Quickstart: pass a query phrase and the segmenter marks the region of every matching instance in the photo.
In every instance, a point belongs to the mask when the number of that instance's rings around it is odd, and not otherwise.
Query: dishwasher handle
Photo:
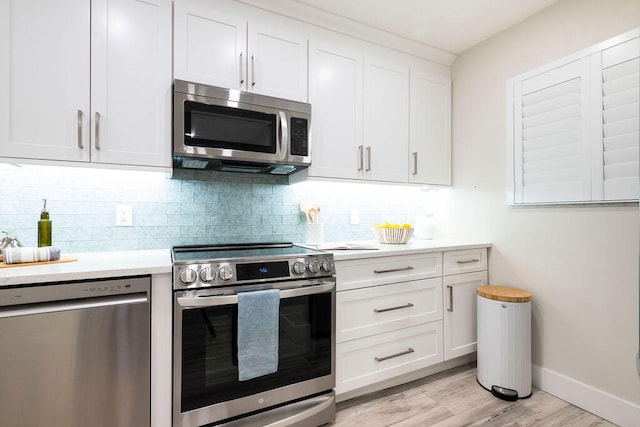
[[[29,304],[11,306],[0,309],[0,318],[5,318],[30,315],[45,314],[65,311],[106,307],[121,305],[125,305],[145,303],[149,302],[148,293],[144,292],[135,293],[101,297],[96,297],[72,300]]]

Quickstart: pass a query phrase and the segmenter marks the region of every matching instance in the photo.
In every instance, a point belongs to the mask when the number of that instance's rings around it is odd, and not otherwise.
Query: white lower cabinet
[[[488,280],[487,267],[487,251],[485,247],[481,249],[465,250],[445,252],[443,259],[444,265],[443,269],[445,275],[443,279],[444,303],[444,353],[445,361],[474,352],[477,346],[476,326],[477,322],[476,299],[476,291],[478,286],[486,285]]]
[[[487,271],[444,277],[444,293],[445,301],[444,324],[445,328],[444,345],[445,359],[447,360],[474,352],[477,346],[476,327],[476,288],[487,284]]]
[[[337,292],[336,297],[336,393],[340,395],[404,375],[476,351],[476,287],[487,283],[487,248],[452,251],[416,253],[404,255],[391,255],[336,261]]]
[[[336,390],[338,394],[384,380],[441,362],[443,358],[441,347],[442,335],[442,321],[436,321],[394,331],[336,344],[336,351]]]
[[[337,325],[336,338],[338,342],[342,342],[410,326],[442,319],[442,306],[441,302],[442,288],[442,278],[434,278],[340,292],[336,295],[337,315]]]

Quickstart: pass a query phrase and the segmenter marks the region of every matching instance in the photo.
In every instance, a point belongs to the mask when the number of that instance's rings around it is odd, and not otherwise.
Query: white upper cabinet
[[[409,119],[409,66],[401,61],[394,61],[391,52],[384,54],[365,54],[364,85],[364,146],[362,152],[365,179],[390,182],[408,182],[408,166],[409,148],[408,141]]]
[[[257,21],[249,23],[248,41],[249,45],[247,87],[249,91],[272,96],[306,102],[307,98],[307,39],[304,29],[296,22],[277,15],[269,15]]]
[[[181,0],[174,3],[174,76],[178,79],[306,102],[307,98],[307,39],[304,26],[297,21],[236,3],[223,1],[215,2],[203,0]]]
[[[89,161],[89,130],[85,123],[89,116],[90,64],[90,3],[86,0],[72,0],[63,2],[10,0],[1,0],[0,8],[0,156],[15,158],[28,158],[83,161]]]
[[[171,167],[171,108],[172,90],[171,67],[171,2],[167,0],[101,0],[92,2],[91,120],[93,125],[91,161],[100,163],[148,166]]]
[[[246,18],[217,10],[212,7],[213,2],[193,1],[175,1],[174,6],[174,78],[233,89],[246,89],[246,68],[247,22]]]
[[[353,41],[345,37],[331,36],[326,35],[322,38],[312,38],[309,45],[309,99],[313,109],[313,141],[312,164],[308,175],[313,176],[354,179],[359,178],[363,170],[359,149],[362,145],[363,63],[363,55],[362,50],[352,45]]]
[[[59,2],[35,1],[30,2],[5,0],[0,3],[3,31],[0,35],[0,55],[3,59],[0,71],[0,86],[3,96],[0,105],[0,156],[9,158],[102,163],[125,165],[170,167],[171,37],[171,2],[167,0],[152,1],[122,0],[83,0]]]
[[[508,168],[509,172],[507,196],[509,204],[546,203],[574,203],[637,200],[640,189],[638,160],[640,140],[639,87],[640,83],[640,30],[635,30],[510,80],[507,84],[509,109],[513,113],[509,121]]]
[[[433,63],[328,31],[317,30],[310,33],[309,50],[309,99],[313,109],[313,141],[312,166],[307,172],[309,177],[348,179],[382,182],[451,185],[451,123],[450,108],[451,86],[448,67]]]
[[[418,67],[412,67],[410,73],[410,107],[409,150],[410,154],[409,181],[413,183],[441,185],[451,185],[451,83],[450,79],[426,72]]]

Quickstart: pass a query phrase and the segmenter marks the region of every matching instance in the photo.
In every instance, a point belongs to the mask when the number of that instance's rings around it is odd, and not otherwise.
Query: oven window
[[[276,153],[276,115],[227,107],[203,104],[190,101],[186,101],[184,106],[185,112],[185,145],[272,153]]]
[[[237,354],[237,305],[182,310],[182,393],[181,408],[183,412],[330,374],[332,349],[331,334],[332,293],[325,293],[280,300],[279,339],[279,360],[277,372],[242,382],[238,381]]]

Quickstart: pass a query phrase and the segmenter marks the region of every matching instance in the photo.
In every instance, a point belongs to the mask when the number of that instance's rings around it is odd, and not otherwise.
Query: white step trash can
[[[477,287],[477,380],[480,385],[491,392],[496,396],[504,400],[514,401],[520,398],[530,397],[532,393],[531,378],[531,294],[526,291],[510,287],[489,285]]]

